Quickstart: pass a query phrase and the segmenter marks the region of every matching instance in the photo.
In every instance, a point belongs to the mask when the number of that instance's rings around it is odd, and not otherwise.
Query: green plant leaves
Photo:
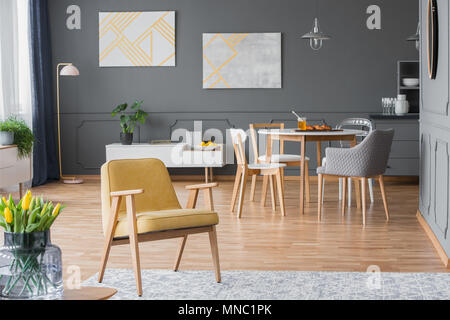
[[[25,158],[30,156],[31,154],[34,141],[34,136],[31,130],[23,120],[15,116],[10,116],[4,121],[0,121],[0,131],[6,131],[14,133],[14,143],[18,148],[18,155],[19,159]]]
[[[127,107],[128,109],[128,104],[126,103],[117,106],[111,113],[112,117],[114,117],[120,113],[120,125],[123,133],[133,133],[135,129],[137,122],[144,124],[149,114],[141,109],[143,101],[136,101],[131,105],[130,109],[135,111],[131,114],[125,114]]]

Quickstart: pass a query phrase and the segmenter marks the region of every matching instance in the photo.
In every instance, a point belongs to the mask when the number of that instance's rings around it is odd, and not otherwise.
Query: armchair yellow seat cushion
[[[137,228],[138,234],[188,228],[214,225],[218,224],[218,214],[207,209],[176,209],[174,210],[167,210],[137,213]],[[115,233],[115,237],[119,237],[128,236],[128,224],[126,216],[122,215],[117,224]]]
[[[183,209],[179,203],[168,172],[163,162],[158,159],[130,159],[128,160],[113,160],[104,164],[101,169],[102,216],[104,233],[109,222],[111,213],[111,192],[136,189],[141,189],[145,192],[135,195],[135,200],[138,234],[153,232],[196,227],[218,225],[218,214],[207,209]],[[123,199],[119,211],[119,216],[114,237],[129,236],[125,202]]]

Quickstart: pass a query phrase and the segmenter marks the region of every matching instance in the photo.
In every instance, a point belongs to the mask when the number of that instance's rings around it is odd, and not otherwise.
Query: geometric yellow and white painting
[[[158,66],[175,66],[175,11],[152,11],[150,12],[99,12],[99,67]]]
[[[281,33],[203,33],[203,89],[246,88],[281,88],[282,83],[281,70]]]

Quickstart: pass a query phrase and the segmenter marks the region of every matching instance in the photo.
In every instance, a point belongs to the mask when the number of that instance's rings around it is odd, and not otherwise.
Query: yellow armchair
[[[210,241],[217,282],[221,281],[216,231],[215,227],[219,221],[218,216],[214,209],[212,194],[212,188],[216,187],[217,183],[193,185],[185,187],[190,191],[186,209],[181,208],[165,165],[159,159],[131,159],[129,160],[115,160],[105,163],[101,169],[101,186],[103,230],[105,235],[105,241],[98,281],[102,282],[111,246],[125,244],[130,244],[131,251],[138,295],[142,296],[142,286],[138,243],[143,242],[182,237],[174,267],[174,271],[178,270],[188,234],[208,232]],[[204,191],[205,209],[195,209],[199,191]]]

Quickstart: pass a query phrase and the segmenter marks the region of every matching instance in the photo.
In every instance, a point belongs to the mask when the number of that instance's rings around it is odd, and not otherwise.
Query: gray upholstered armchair
[[[366,193],[366,178],[377,178],[379,181],[387,220],[389,220],[389,215],[385,192],[384,188],[383,175],[386,169],[393,138],[394,130],[374,130],[358,145],[352,148],[326,148],[326,165],[317,169],[319,185],[318,204],[318,218],[321,219],[323,178],[326,176],[349,177],[359,179],[361,183],[362,204],[363,218],[363,226],[366,221],[365,217],[366,205],[365,197]],[[343,189],[342,216],[345,212],[346,184],[347,179],[343,179],[344,184]]]

